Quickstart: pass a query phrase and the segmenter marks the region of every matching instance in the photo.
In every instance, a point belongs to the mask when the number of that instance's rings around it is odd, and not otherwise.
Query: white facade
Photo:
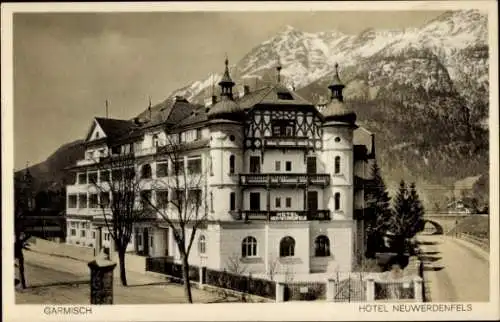
[[[325,122],[314,106],[301,105],[284,107],[271,105],[246,112],[246,120],[218,119],[206,118],[170,133],[160,126],[138,128],[142,136],[135,136],[130,148],[108,146],[104,143],[89,144],[85,160],[77,162],[75,184],[67,187],[68,242],[86,247],[112,247],[109,235],[102,221],[103,211],[99,206],[105,197],[96,191],[94,181],[101,182],[103,176],[89,160],[95,151],[103,151],[103,158],[117,151],[134,152],[137,158],[136,173],[142,176],[142,189],[150,192],[150,201],[160,207],[163,190],[168,190],[167,205],[160,209],[169,218],[174,220],[179,217],[171,203],[174,193],[172,189],[174,161],[195,174],[186,175],[190,189],[198,189],[203,199],[199,212],[207,215],[207,221],[197,230],[189,256],[190,265],[202,265],[214,269],[234,270],[236,266],[247,272],[263,274],[301,273],[351,271],[363,251],[364,231],[362,222],[356,218],[355,212],[364,208],[364,189],[355,186],[355,178],[368,179],[373,155],[373,145],[370,157],[355,159],[355,125],[341,122]],[[152,220],[134,224],[132,239],[127,250],[154,257],[170,257],[177,261],[181,260],[172,229],[158,213]],[[105,121],[95,121],[87,141],[107,138]],[[175,141],[186,145],[176,160],[161,152]],[[193,177],[198,178],[196,186],[191,187]],[[179,180],[184,186],[184,175]],[[187,237],[192,233],[188,227]]]

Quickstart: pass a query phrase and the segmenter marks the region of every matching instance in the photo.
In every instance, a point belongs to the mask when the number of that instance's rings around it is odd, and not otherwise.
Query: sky
[[[196,80],[203,79],[210,73],[222,71],[225,53],[234,64],[254,47],[283,30],[289,25],[303,31],[314,32],[335,29],[345,33],[356,34],[368,28],[383,29],[399,29],[421,26],[443,13],[439,11],[355,12],[181,12],[125,13],[15,13],[13,23],[14,86],[14,169],[24,168],[27,162],[32,165],[44,160],[63,144],[85,137],[94,116],[105,116],[105,101],[109,100],[109,117],[130,119],[147,108],[150,96],[153,105],[165,99],[175,90]]]

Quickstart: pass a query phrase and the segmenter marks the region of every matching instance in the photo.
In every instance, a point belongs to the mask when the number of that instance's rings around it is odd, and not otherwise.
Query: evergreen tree
[[[394,202],[394,207],[393,215],[391,219],[389,230],[395,235],[400,236],[404,236],[406,232],[406,228],[408,220],[407,219],[410,213],[410,206],[408,189],[404,180],[401,180],[398,191],[395,197]]]
[[[391,215],[390,206],[390,200],[385,183],[381,175],[379,165],[375,162],[372,167],[372,181],[365,186],[366,213],[366,225],[367,237],[366,248],[367,250],[365,255],[370,258],[374,256],[375,252],[379,251],[382,242],[381,237],[388,229]]]
[[[413,237],[419,232],[423,230],[424,224],[423,215],[424,217],[424,208],[419,198],[418,191],[417,193],[415,182],[411,183],[408,197],[410,206],[409,211],[408,221],[405,235],[409,238]]]
[[[388,225],[391,217],[390,204],[390,200],[385,183],[381,175],[379,165],[375,162],[372,167],[372,182],[365,186],[365,192],[366,204],[368,212],[367,224],[368,224],[367,230],[371,233],[384,233],[389,227]]]

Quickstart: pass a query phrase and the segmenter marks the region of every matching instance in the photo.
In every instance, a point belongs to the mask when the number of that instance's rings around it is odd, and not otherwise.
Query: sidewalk
[[[27,268],[28,285],[32,280],[34,287],[28,286],[27,290],[16,291],[16,303],[33,304],[88,304],[90,299],[90,288],[89,284],[90,272],[86,262],[29,251],[25,251],[25,260]],[[114,304],[152,304],[185,303],[184,289],[182,285],[167,282],[163,276],[158,276],[127,271],[128,287],[122,286],[119,277],[119,270],[117,267],[114,272]],[[236,298],[224,298],[217,294],[192,287],[193,302],[198,303],[231,302],[236,302]]]

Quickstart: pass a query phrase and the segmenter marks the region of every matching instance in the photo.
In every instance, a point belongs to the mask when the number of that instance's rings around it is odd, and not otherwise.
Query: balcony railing
[[[254,220],[275,221],[300,221],[323,220],[330,220],[330,210],[294,210],[278,211],[256,210],[244,210],[239,212],[235,213],[236,219],[248,221]]]
[[[77,160],[76,165],[79,166],[91,165],[92,164],[99,163],[100,159],[99,157],[97,158],[89,159],[85,159]]]
[[[269,173],[260,173],[256,174],[240,174],[240,185],[264,186],[289,185],[307,185],[305,184],[315,185],[326,186],[330,184],[330,175],[326,174],[316,174],[294,173],[286,173],[288,174],[277,173],[273,174]]]
[[[157,147],[155,146],[150,147],[141,149],[137,149],[133,152],[135,152],[135,156],[139,157],[140,156],[144,156],[154,154],[158,153],[157,152]]]
[[[264,138],[264,145],[268,147],[299,148],[308,147],[314,147],[314,142],[310,138],[306,136],[302,137],[294,136],[269,136]]]

